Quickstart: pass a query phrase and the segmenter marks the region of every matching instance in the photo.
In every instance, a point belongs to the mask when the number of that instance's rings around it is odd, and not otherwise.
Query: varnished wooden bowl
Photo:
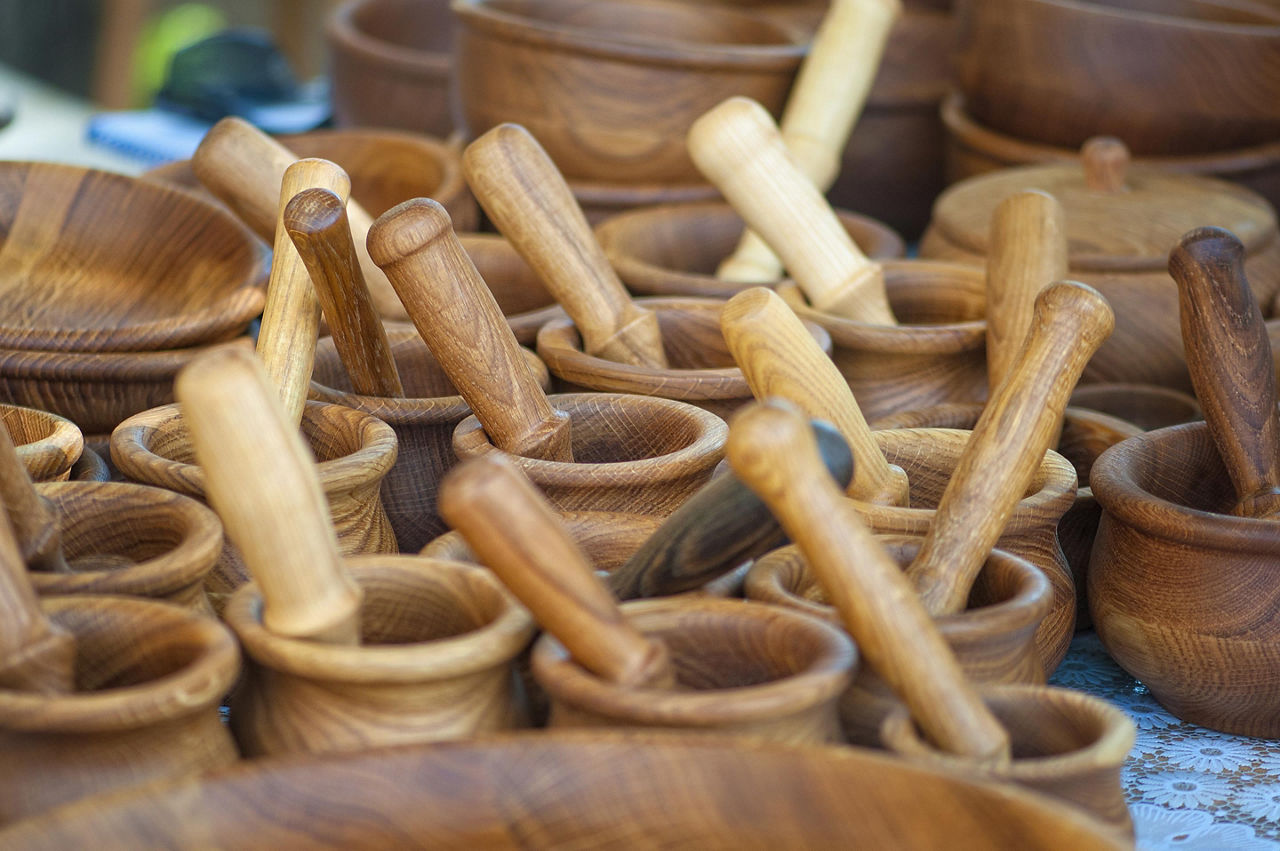
[[[596,228],[595,234],[619,277],[631,292],[643,295],[679,295],[727,299],[741,290],[758,284],[719,280],[715,275],[716,266],[734,251],[744,228],[741,218],[724,203],[698,203],[645,208],[617,215]],[[841,210],[839,214],[842,224],[863,253],[871,259],[896,259],[905,255],[905,243],[892,229],[865,216]]]
[[[748,95],[776,112],[780,109],[806,47],[802,36],[765,18],[734,10],[651,0],[583,3],[576,0],[460,0],[453,5],[460,23],[455,59],[458,91],[468,135],[473,138],[502,122],[522,123],[542,144],[567,178],[641,184],[703,184],[686,151],[684,139],[692,120],[731,95]]]
[[[176,606],[153,601],[101,596],[45,597],[40,604],[48,617],[76,638],[75,691],[65,695],[0,690],[0,755],[6,767],[0,774],[0,825],[85,797],[156,781],[167,782],[229,765],[237,759],[237,750],[219,715],[219,704],[240,672],[238,644],[227,628],[213,619]]]
[[[0,250],[0,348],[48,352],[140,352],[199,345],[235,337],[263,309],[266,269],[255,237],[223,209],[185,192],[118,174],[55,163],[9,162],[0,164],[0,217],[8,222]]]
[[[34,482],[63,481],[70,477],[72,468],[84,451],[84,440],[81,431],[70,420],[44,411],[15,405],[0,404],[0,420],[7,431],[28,474]]]
[[[1227,515],[1237,497],[1204,423],[1191,423],[1143,434],[1107,450],[1092,468],[1091,483],[1103,513],[1089,573],[1089,598],[1094,627],[1115,660],[1148,687],[1155,698],[1180,719],[1235,734],[1273,738],[1280,733],[1280,622],[1273,615],[1280,602],[1280,587],[1274,580],[1274,566],[1280,557],[1280,523]]]
[[[208,844],[226,848],[291,847],[378,849],[407,844],[442,849],[554,847],[748,849],[820,847],[896,848],[911,851],[987,851],[999,847],[1035,851],[1121,849],[1131,846],[1073,808],[1017,788],[860,749],[799,746],[672,734],[560,730],[320,757],[258,760],[199,778],[169,782],[63,809],[6,830],[0,838],[13,851],[75,847]]]
[[[1093,135],[1119,136],[1137,155],[1209,153],[1280,139],[1280,114],[1274,106],[1280,98],[1280,10],[1264,2],[1227,0],[965,0],[956,4],[959,18],[958,75],[972,114],[987,125],[1020,138],[1076,148]]]
[[[455,21],[446,0],[347,0],[331,12],[325,28],[332,64],[332,100],[337,125],[396,128],[446,137],[455,129],[449,99]]]

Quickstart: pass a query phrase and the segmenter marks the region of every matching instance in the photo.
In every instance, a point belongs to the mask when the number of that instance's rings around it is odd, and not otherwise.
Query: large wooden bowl
[[[266,268],[255,237],[226,211],[192,194],[119,174],[55,163],[0,162],[0,219],[5,222],[0,248],[0,347],[38,351],[132,352],[191,346],[227,339],[239,333],[263,309]]]

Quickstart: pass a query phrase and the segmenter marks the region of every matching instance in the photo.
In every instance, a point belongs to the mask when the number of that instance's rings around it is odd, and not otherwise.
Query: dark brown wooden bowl
[[[70,477],[72,468],[84,451],[84,439],[81,430],[67,419],[41,410],[14,405],[0,404],[0,423],[7,431],[28,474],[34,482],[64,481]]]

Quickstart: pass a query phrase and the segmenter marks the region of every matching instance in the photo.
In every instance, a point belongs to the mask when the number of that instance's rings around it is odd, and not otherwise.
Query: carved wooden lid
[[[1221,180],[1172,174],[1140,167],[1129,169],[1129,152],[1118,139],[1100,137],[1089,140],[1082,149],[1083,164],[1036,166],[1007,169],[963,181],[944,192],[934,204],[933,225],[950,242],[967,251],[986,256],[989,250],[988,230],[993,210],[1007,196],[1028,189],[1040,189],[1054,195],[1065,208],[1071,270],[1125,273],[1166,268],[1169,252],[1187,230],[1210,225],[1226,228],[1238,236],[1249,254],[1269,242],[1277,233],[1276,213],[1266,200],[1250,190]]]

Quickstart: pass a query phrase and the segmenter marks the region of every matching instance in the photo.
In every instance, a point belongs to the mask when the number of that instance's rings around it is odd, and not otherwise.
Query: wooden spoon
[[[351,379],[355,392],[369,396],[403,398],[404,392],[382,320],[373,303],[356,254],[345,203],[334,192],[321,188],[311,188],[298,193],[287,204],[283,214],[283,224],[309,273],[330,328],[337,351]]]
[[[493,570],[547,632],[555,636],[579,665],[607,681],[639,688],[671,688],[676,680],[667,647],[644,636],[627,619],[580,549],[531,482],[506,459],[492,455],[465,460],[448,474],[441,487],[439,504],[442,516],[461,533],[481,562]]]
[[[867,259],[856,246],[817,187],[791,161],[782,138],[770,114],[759,104],[745,97],[732,97],[698,118],[691,127],[686,142],[694,163],[718,188],[748,225],[762,236],[775,251],[816,310],[844,318],[880,325],[896,325],[885,291],[881,266]]]
[[[496,301],[452,229],[451,218],[441,205],[429,199],[412,199],[389,210],[376,221],[369,235],[369,249],[396,289],[423,340],[496,445],[512,454],[548,460],[572,461],[569,416],[552,408],[520,353],[519,346]]]
[[[241,349],[225,348],[200,356],[180,372],[174,386],[197,458],[205,472],[208,500],[222,519],[227,532],[240,551],[264,598],[263,623],[278,635],[342,644],[358,644],[361,589],[345,574],[327,504],[311,457],[296,426],[290,423],[257,358]]]
[[[1182,334],[1187,364],[1210,433],[1239,497],[1232,514],[1263,519],[1280,515],[1280,424],[1277,413],[1276,375],[1268,332],[1245,275],[1243,245],[1230,231],[1206,227],[1186,233],[1169,255],[1169,272],[1178,284]]]
[[[875,78],[891,28],[903,9],[900,0],[832,0],[796,77],[779,125],[790,157],[823,195],[828,191],[838,174],[843,152]],[[763,239],[750,230],[745,232],[733,254],[721,263],[716,274],[719,279],[743,282],[775,283],[782,276],[783,264]]]
[[[0,425],[0,501],[4,506],[23,562],[32,570],[66,573],[71,572],[63,553],[58,523],[49,501],[39,494],[18,454],[7,429]]]
[[[788,305],[772,290],[756,287],[737,294],[726,304],[721,313],[721,330],[730,351],[742,371],[756,399],[783,398],[797,406],[812,418],[832,422],[852,448],[857,463],[847,491],[852,498],[874,503],[907,506],[909,499],[909,485],[905,471],[887,462],[875,442],[847,382]]]
[[[978,421],[938,505],[934,521],[908,574],[931,615],[954,614],[964,610],[973,581],[1060,429],[1067,400],[1086,363],[1114,328],[1114,316],[1106,300],[1090,286],[1062,281],[1043,289],[1037,298],[1032,327],[1013,370],[994,391]]]
[[[618,362],[654,368],[668,367],[656,315],[632,302],[591,230],[567,183],[544,149],[525,128],[514,124],[501,124],[471,143],[463,153],[463,171],[475,196],[497,228],[520,253],[577,326],[586,353]]]
[[[0,688],[45,693],[65,693],[73,690],[76,652],[75,639],[70,633],[50,621],[43,612],[38,598],[27,574],[13,530],[5,516],[5,512],[0,509]]]
[[[200,182],[214,195],[224,202],[253,230],[266,241],[278,245],[278,215],[280,206],[274,191],[287,167],[299,158],[275,140],[244,120],[227,116],[210,129],[192,156],[191,167]],[[360,263],[375,303],[383,317],[399,320],[407,319],[403,307],[382,272],[372,261],[364,244],[373,219],[356,201],[348,201],[348,214]]]
[[[1008,761],[1009,738],[967,680],[953,654],[899,568],[862,523],[855,508],[825,474],[806,420],[791,406],[774,402],[751,405],[733,418],[726,454],[735,472],[769,505],[790,537],[798,543],[814,573],[864,657],[903,700],[927,735],[944,750],[982,760]]]

